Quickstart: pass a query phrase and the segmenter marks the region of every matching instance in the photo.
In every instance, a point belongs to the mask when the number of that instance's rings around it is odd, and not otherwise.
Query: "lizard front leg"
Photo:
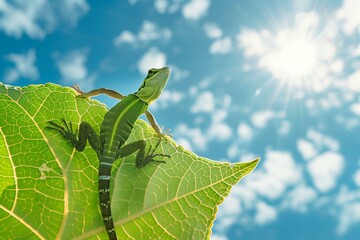
[[[81,121],[77,137],[73,130],[72,124],[71,122],[67,123],[63,118],[62,121],[64,126],[62,126],[52,121],[49,121],[49,126],[44,127],[58,132],[65,138],[63,139],[70,141],[72,145],[77,151],[82,152],[84,149],[86,145],[87,140],[88,140],[91,146],[96,152],[98,154],[102,146],[101,141],[99,136],[91,126],[91,125],[86,122],[82,122]]]
[[[124,94],[123,96],[122,94],[110,89],[104,88],[95,89],[89,92],[83,92],[78,85],[74,85],[72,88],[76,90],[79,94],[79,95],[75,96],[81,98],[86,98],[96,96],[102,94],[104,94],[114,98],[117,99],[121,100],[125,98]]]
[[[172,135],[170,134],[163,133],[162,130],[156,121],[154,117],[150,112],[146,110],[145,113],[146,117],[148,120],[151,126],[155,131],[158,134],[159,138],[166,138],[166,136],[168,136],[172,138]]]

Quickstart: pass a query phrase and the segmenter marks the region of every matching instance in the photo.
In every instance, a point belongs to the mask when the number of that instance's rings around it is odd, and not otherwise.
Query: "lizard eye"
[[[151,68],[148,72],[147,78],[152,77],[156,72],[156,71],[152,69]]]

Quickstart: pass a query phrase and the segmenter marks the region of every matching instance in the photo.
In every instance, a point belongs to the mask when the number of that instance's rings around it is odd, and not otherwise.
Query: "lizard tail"
[[[110,240],[116,240],[117,238],[115,230],[111,212],[110,195],[110,180],[111,168],[112,164],[105,162],[100,162],[99,173],[99,180],[98,184],[100,205],[101,213],[103,220],[108,236]]]

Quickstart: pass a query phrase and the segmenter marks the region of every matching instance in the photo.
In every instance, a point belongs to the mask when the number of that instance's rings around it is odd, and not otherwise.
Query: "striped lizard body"
[[[100,133],[100,138],[103,144],[103,148],[99,155],[100,164],[99,169],[99,180],[98,184],[100,205],[101,212],[106,229],[108,233],[109,239],[117,239],[111,212],[110,199],[110,183],[111,169],[114,162],[121,153],[121,146],[123,146],[129,137],[135,122],[140,115],[144,113],[147,108],[147,103],[143,102],[137,97],[134,95],[129,95],[107,112],[102,123]]]

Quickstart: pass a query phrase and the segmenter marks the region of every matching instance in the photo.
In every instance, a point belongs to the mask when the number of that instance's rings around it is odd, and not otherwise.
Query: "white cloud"
[[[351,74],[347,77],[347,85],[349,90],[359,93],[360,91],[360,70],[357,70]]]
[[[316,145],[317,149],[328,149],[332,151],[337,152],[339,149],[339,142],[336,140],[328,136],[324,135],[319,132],[312,129],[309,129],[307,133],[307,138],[313,142]]]
[[[360,200],[360,191],[358,190],[350,191],[347,186],[342,185],[338,194],[335,200],[336,200],[335,203],[340,206],[345,206],[349,204],[349,203],[356,202]]]
[[[172,80],[177,81],[181,80],[182,79],[186,78],[190,76],[190,72],[187,70],[183,70],[178,67],[174,65],[171,65],[169,66],[171,70],[171,76]]]
[[[142,24],[141,28],[137,34],[133,34],[133,33],[127,30],[124,31],[113,40],[114,44],[117,46],[127,43],[135,45],[139,43],[143,43],[158,40],[166,41],[170,39],[172,37],[172,33],[170,29],[165,28],[161,29],[153,22],[146,20],[142,23]]]
[[[310,160],[315,157],[315,156],[321,152],[326,151],[338,152],[340,148],[340,142],[335,139],[329,136],[327,136],[313,129],[309,129],[306,134],[306,139],[298,139],[297,144],[298,151],[299,151],[304,159],[305,160]]]
[[[213,240],[227,240],[229,239],[225,236],[227,235],[221,235],[217,233],[212,233],[211,238]]]
[[[90,10],[89,3],[88,5],[87,0],[65,0],[64,2],[63,0],[61,5],[58,5],[54,4],[53,9],[58,9],[63,18],[64,19],[68,21],[74,26],[78,25],[77,24],[78,19]]]
[[[179,138],[177,138],[177,144],[180,145],[186,149],[190,151],[194,151],[193,150],[192,146],[189,140],[185,138],[181,137]]]
[[[226,215],[236,215],[240,213],[241,209],[240,202],[240,198],[237,198],[234,196],[239,194],[233,194],[232,197],[231,197],[225,201],[224,202],[221,206],[222,211],[225,211],[221,214]]]
[[[79,18],[87,12],[89,11],[89,6],[85,0],[67,0],[60,3],[53,1],[40,0],[26,1],[16,1],[10,4],[10,3],[4,0],[0,0],[0,30],[3,30],[8,36],[12,36],[16,38],[21,38],[24,34],[34,39],[43,39],[47,33],[52,32],[56,26],[61,22],[70,22],[71,25],[75,26]]]
[[[85,66],[86,61],[87,57],[87,53],[86,53],[82,51],[75,51],[70,53],[63,58],[58,61],[58,64],[59,70],[63,78],[67,80],[75,81],[83,79],[87,76],[87,70]]]
[[[220,141],[224,141],[229,139],[232,135],[232,130],[229,126],[229,125],[223,122],[218,123],[212,124],[211,125],[207,131],[207,135],[210,141],[214,139]]]
[[[246,152],[242,154],[240,158],[239,162],[247,162],[255,159],[259,157],[260,156],[253,154],[255,153],[246,153]]]
[[[311,159],[312,158],[318,153],[316,148],[312,143],[308,141],[303,139],[299,139],[297,142],[297,146],[298,150],[301,154],[304,159],[307,160]]]
[[[360,116],[360,103],[355,103],[350,106],[350,110],[355,114]]]
[[[200,93],[197,97],[195,104],[191,107],[191,112],[194,113],[199,113],[203,112],[208,113],[213,112],[215,109],[215,100],[214,96],[211,92],[207,91]]]
[[[262,55],[267,49],[267,48],[265,44],[265,40],[264,37],[268,34],[265,34],[265,36],[258,32],[254,30],[248,29],[244,29],[237,35],[237,39],[239,47],[243,49],[246,56],[251,57],[249,56],[253,56]]]
[[[230,38],[228,37],[223,37],[225,38],[218,39],[214,41],[211,45],[209,50],[211,54],[225,54],[230,52],[232,48],[232,43]]]
[[[316,157],[308,163],[308,170],[313,180],[314,184],[319,191],[323,192],[327,192],[335,187],[337,183],[337,180],[341,174],[343,170],[344,166],[344,161],[343,156],[338,153],[334,152],[328,151]]]
[[[138,0],[128,0],[129,4],[132,5],[136,4]]]
[[[357,57],[360,56],[360,45],[358,45],[355,47],[350,48],[350,53],[353,57]]]
[[[255,222],[260,225],[266,224],[275,220],[276,220],[277,216],[277,210],[273,207],[269,205],[264,202],[261,201],[257,203],[256,207]]]
[[[320,21],[319,17],[317,13],[313,11],[308,11],[310,12],[300,12],[295,16],[296,20],[297,25],[298,23],[298,28],[302,31],[315,30],[317,26],[318,26]]]
[[[227,115],[228,115],[227,110],[223,109],[216,109],[213,113],[211,119],[212,117],[212,122],[215,123],[220,123],[224,121],[226,119]]]
[[[231,192],[231,196],[229,194],[229,197],[234,197],[234,198],[238,199],[244,208],[254,208],[255,206],[254,202],[255,203],[258,201],[256,193],[245,184],[241,185],[235,185],[232,190]],[[255,158],[250,158],[253,159]]]
[[[143,23],[141,28],[138,34],[138,39],[145,42],[150,41],[161,39],[162,40],[167,40],[171,38],[172,34],[172,33],[169,29],[165,28],[163,29],[159,29],[157,25],[154,23],[150,21],[145,20]]]
[[[20,77],[35,80],[39,78],[39,73],[37,68],[35,64],[36,60],[36,54],[34,49],[30,49],[27,53],[23,54],[17,54],[13,53],[6,56],[5,59],[6,59],[14,64],[16,66],[13,68],[9,68],[5,70],[4,81],[8,83],[12,83],[18,80]]]
[[[351,227],[359,223],[360,223],[360,202],[354,202],[344,205],[340,213],[339,220],[339,224],[337,228],[337,233],[341,235],[346,233],[350,227]]]
[[[237,155],[238,157],[238,155],[240,151],[239,152],[239,148],[236,144],[232,144],[227,150],[227,155],[230,159],[234,159]]]
[[[330,63],[329,68],[330,71],[335,74],[341,74],[343,70],[344,66],[344,64],[343,60],[337,59],[335,60],[334,60]]]
[[[176,133],[176,139],[178,136],[181,140],[182,136],[183,136],[190,140],[185,143],[189,145],[189,141],[191,141],[190,148],[192,149],[196,149],[205,150],[207,146],[207,140],[205,135],[200,128],[191,128],[186,125],[187,124],[182,123],[177,126],[175,131]]]
[[[280,126],[278,130],[278,134],[281,135],[286,135],[290,132],[291,124],[290,122],[286,120],[282,120],[280,124]]]
[[[267,150],[266,155],[264,158],[265,160],[262,170],[255,171],[247,177],[247,186],[252,189],[257,193],[269,199],[278,199],[284,194],[286,189],[290,187],[299,183],[302,177],[302,171],[296,163],[292,156],[290,152]]]
[[[6,83],[13,83],[17,81],[19,79],[20,75],[16,69],[17,68],[14,68],[10,69],[6,69],[4,74],[4,78],[3,78]]]
[[[251,141],[253,138],[253,134],[254,136],[253,130],[248,124],[244,123],[240,123],[237,129],[237,133],[240,138],[245,141]]]
[[[261,196],[262,196],[271,200],[280,198],[284,193],[286,189],[286,184],[273,176],[264,172],[260,171],[255,171],[250,174],[247,178],[247,186]]]
[[[225,233],[229,227],[235,223],[245,223],[247,220],[245,214],[244,216],[244,211],[249,208],[255,209],[255,205],[258,200],[254,192],[250,189],[243,185],[234,185],[228,197],[224,199],[224,202],[219,206],[219,210],[217,216],[217,224],[214,226],[217,233]],[[239,218],[239,214],[241,214],[242,218]]]
[[[312,1],[310,0],[294,0],[293,2],[295,9],[303,10],[307,9],[312,8],[313,4],[312,6]]]
[[[360,190],[349,191],[347,186],[342,186],[339,192],[335,202],[338,207],[335,212],[338,218],[339,223],[336,230],[337,230],[338,235],[342,235],[346,233],[352,227],[360,222]]]
[[[171,13],[169,14],[176,12],[180,9],[180,6],[181,0],[155,0],[154,4],[155,8],[158,12],[162,14],[165,13]]]
[[[339,114],[335,117],[335,119],[336,123],[344,127],[346,131],[350,131],[359,125],[360,121],[359,121],[358,117],[350,117],[350,119],[347,115],[346,117]]]
[[[150,110],[164,109],[167,108],[172,105],[179,103],[184,97],[184,93],[176,90],[172,91],[164,89],[162,93],[159,98],[150,105]]]
[[[224,108],[227,109],[231,107],[232,98],[229,94],[225,94],[223,97],[222,102],[223,103],[221,103]]]
[[[212,23],[206,23],[204,26],[204,28],[206,35],[210,38],[214,39],[222,37],[223,34],[222,31],[216,24]]]
[[[302,174],[301,170],[290,153],[288,152],[268,150],[266,153],[266,160],[263,166],[267,173],[273,177],[280,180],[288,185],[294,184],[300,181]]]
[[[139,72],[145,75],[146,74],[150,68],[161,68],[165,66],[166,66],[166,55],[155,48],[152,48],[146,52],[141,58],[138,63],[138,68]]]
[[[235,186],[229,196],[220,207],[217,220],[216,232],[222,233],[226,232],[229,227],[236,223],[246,226],[251,224],[264,225],[276,220],[278,216],[278,211],[282,211],[290,209],[303,213],[306,212],[312,203],[316,202],[318,195],[314,189],[304,185],[303,181],[302,168],[296,164],[296,162],[290,152],[267,150],[264,158],[263,156],[263,166],[253,172],[243,180],[242,184]],[[236,155],[239,153],[236,144],[233,144],[231,152]],[[253,159],[252,155],[246,159]],[[266,202],[270,200],[271,204]],[[273,202],[279,202],[278,204]]]
[[[182,11],[184,17],[189,20],[197,20],[205,16],[210,5],[210,1],[208,0],[191,0],[183,6]]]
[[[154,5],[156,9],[159,13],[165,13],[167,8],[168,8],[168,2],[165,0],[155,0]]]
[[[264,111],[256,112],[252,114],[251,119],[252,125],[258,128],[265,128],[267,125],[269,120],[270,120],[275,117],[276,114],[272,111],[270,110],[266,110]]]
[[[358,170],[357,170],[353,176],[353,180],[358,187],[360,187],[360,169]]]
[[[342,104],[342,99],[339,98],[338,95],[337,95],[333,93],[329,93],[328,95],[321,98],[316,102],[320,105],[320,107],[326,111],[327,111],[333,108],[339,108]]]
[[[319,46],[318,53],[319,57],[324,60],[330,60],[334,59],[334,58],[336,54],[336,46],[330,41],[323,41],[321,46]]]
[[[196,97],[195,102],[190,109],[191,113],[196,114],[201,113],[203,114],[197,117],[198,120],[194,121],[197,125],[203,122],[202,115],[208,114],[211,121],[209,125],[204,130],[200,130],[196,131],[196,134],[202,134],[203,139],[201,147],[198,149],[202,150],[206,149],[208,143],[212,141],[220,141],[220,142],[229,140],[231,138],[233,130],[225,121],[228,115],[227,110],[224,106],[219,106],[220,102],[224,102],[231,101],[225,95],[223,100],[219,100],[215,98],[212,92],[209,91],[199,92],[196,90],[191,91],[197,94],[192,97]],[[189,137],[190,142],[194,142],[193,137],[185,132],[186,131],[181,131],[180,135],[182,136]],[[182,129],[192,129],[188,127],[184,128],[182,123]]]
[[[304,185],[300,184],[294,189],[288,193],[283,203],[283,207],[286,208],[290,208],[296,211],[303,213],[307,211],[308,206],[316,200],[318,196],[317,192],[314,189]]]
[[[120,45],[124,43],[135,44],[137,40],[135,35],[129,31],[125,30],[118,36],[114,39],[114,44],[116,45]]]
[[[356,0],[344,0],[340,9],[337,11],[336,16],[337,19],[342,22],[342,30],[343,30],[345,34],[350,35],[360,31],[360,15],[358,14],[360,11],[360,2]]]
[[[0,27],[7,35],[12,36],[17,38],[21,38],[23,34],[25,34],[32,38],[38,39],[42,39],[46,34],[46,30],[36,22],[38,17],[39,12],[45,5],[47,3],[41,0],[32,1],[32,4],[28,4],[25,2],[19,2],[15,5],[11,4],[4,0],[0,0]]]
[[[62,78],[62,81],[67,84],[78,84],[84,90],[88,89],[89,90],[93,88],[92,85],[96,78],[96,73],[89,75],[88,71],[85,65],[87,60],[88,50],[86,49],[80,49],[78,50],[71,51],[61,55],[57,53],[55,57],[57,66]]]

